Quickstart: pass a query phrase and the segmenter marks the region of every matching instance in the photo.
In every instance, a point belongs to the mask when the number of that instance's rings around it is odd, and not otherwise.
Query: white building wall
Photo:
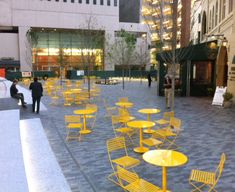
[[[233,0],[233,5],[232,12],[229,13],[229,0],[225,0],[226,5],[225,18],[221,20],[220,21],[219,17],[222,13],[221,14],[221,9],[222,5],[219,3],[222,1],[216,0],[209,0],[211,1],[206,0],[202,0],[202,14],[204,10],[205,11],[207,16],[207,35],[212,35],[212,34],[216,35],[220,34],[221,36],[223,33],[224,37],[228,40],[227,50],[228,54],[228,81],[227,83],[228,91],[232,92],[234,96],[234,101],[235,99],[235,74],[231,74],[231,67],[235,66],[235,64],[232,64],[232,60],[235,54],[235,27],[235,1]],[[211,11],[212,13],[213,6],[215,7],[216,6],[216,2],[218,2],[218,14],[217,25],[212,26],[212,24],[210,25],[212,21],[212,19],[210,20],[209,12]],[[208,27],[211,26],[210,28]]]
[[[49,1],[45,0],[4,0],[0,2],[0,16],[4,13],[4,17],[0,17],[0,26],[19,26],[19,49],[21,66],[21,70],[29,70],[31,67],[31,63],[29,63],[29,59],[25,59],[29,56],[25,56],[26,50],[26,45],[26,32],[30,27],[51,28],[79,29],[86,29],[91,27],[87,27],[88,20],[91,19],[92,29],[101,29],[105,31],[105,34],[109,34],[109,36],[114,37],[114,32],[123,29],[127,31],[143,32],[147,32],[147,27],[142,24],[130,23],[119,23],[119,6],[114,6],[112,0],[110,6],[107,6],[107,1],[104,0],[105,5],[100,5],[98,0],[96,5],[93,5],[93,1],[90,0],[90,4],[86,4],[84,0],[83,0],[81,5],[77,0],[73,3],[69,0],[66,3],[61,0],[58,3],[54,0]],[[105,65],[105,69],[112,69],[112,66],[106,67]]]
[[[19,60],[19,47],[18,38],[18,34],[10,33],[0,33],[0,44],[2,48],[0,50],[0,60],[3,57],[10,57],[16,59],[14,60]]]

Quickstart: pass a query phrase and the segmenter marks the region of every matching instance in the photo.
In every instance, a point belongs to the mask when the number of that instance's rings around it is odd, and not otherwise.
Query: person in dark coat
[[[148,86],[151,87],[151,81],[152,83],[151,74],[149,72],[147,75],[148,82]]]
[[[34,82],[31,83],[29,89],[32,90],[32,102],[33,100],[32,108],[32,112],[35,112],[35,104],[37,101],[37,108],[36,113],[39,113],[40,107],[40,101],[43,94],[43,88],[41,83],[37,81],[39,80],[38,79],[36,76],[34,79]]]
[[[26,108],[26,104],[28,104],[24,101],[24,97],[23,93],[19,93],[17,88],[16,87],[17,82],[18,84],[18,80],[14,79],[16,80],[13,80],[13,82],[10,88],[10,93],[11,97],[16,99],[21,100],[22,107]]]

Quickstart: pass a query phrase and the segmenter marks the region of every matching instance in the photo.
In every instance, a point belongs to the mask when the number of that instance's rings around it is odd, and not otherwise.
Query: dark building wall
[[[140,0],[120,0],[119,3],[119,21],[122,22],[139,23],[140,21]]]

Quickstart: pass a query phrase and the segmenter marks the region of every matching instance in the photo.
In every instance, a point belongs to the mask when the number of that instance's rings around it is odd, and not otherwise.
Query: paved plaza
[[[110,106],[114,106],[119,97],[127,96],[134,105],[130,110],[131,114],[138,119],[146,119],[146,115],[137,112],[142,108],[160,108],[162,112],[152,117],[152,119],[159,119],[166,110],[164,97],[157,96],[157,91],[156,82],[152,82],[152,87],[148,88],[146,80],[141,83],[138,81],[127,81],[123,91],[121,83],[116,85],[100,85],[101,91],[101,100],[98,99],[94,101],[99,107],[96,124],[91,134],[84,135],[79,143],[77,140],[65,141],[66,133],[64,121],[64,115],[72,114],[75,109],[82,108],[82,106],[75,106],[64,107],[62,99],[58,105],[50,105],[51,101],[50,97],[46,95],[42,97],[42,101],[47,110],[40,111],[40,115],[31,113],[31,107],[29,104],[27,109],[20,109],[20,119],[40,118],[44,129],[52,149],[65,177],[73,192],[118,192],[124,190],[107,180],[107,176],[112,170],[108,159],[106,147],[106,140],[115,137],[112,128],[111,119],[105,116],[105,110],[102,98],[105,98]],[[187,182],[192,168],[214,171],[218,164],[221,153],[224,152],[227,156],[223,174],[216,188],[220,192],[235,192],[235,126],[233,121],[235,118],[235,107],[228,109],[211,105],[213,98],[187,97],[175,97],[175,116],[182,119],[182,126],[183,130],[176,143],[180,146],[180,151],[187,155],[189,160],[188,163],[180,167],[168,169],[168,187],[171,191],[178,192],[189,192],[192,188]],[[135,168],[135,171],[143,178],[161,187],[161,180],[162,172],[161,167],[153,166],[144,162],[141,155],[134,152],[132,147],[128,148],[129,155],[133,156],[141,160],[141,164]],[[0,110],[14,109],[19,108],[11,98],[0,98]]]

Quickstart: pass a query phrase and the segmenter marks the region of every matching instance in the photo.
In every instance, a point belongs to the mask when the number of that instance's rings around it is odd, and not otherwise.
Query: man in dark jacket
[[[40,101],[43,94],[42,95],[43,91],[42,85],[39,81],[38,83],[38,79],[36,76],[34,79],[34,82],[31,83],[29,89],[32,90],[32,102],[33,100],[32,108],[32,112],[35,112],[35,104],[37,101],[37,108],[36,113],[39,113],[40,107]]]
[[[15,98],[19,100],[21,100],[22,107],[26,108],[26,104],[28,104],[24,101],[24,97],[23,93],[19,93],[17,88],[16,87],[17,82],[18,84],[18,80],[14,79],[16,80],[13,80],[13,82],[10,88],[10,93],[11,97]]]

